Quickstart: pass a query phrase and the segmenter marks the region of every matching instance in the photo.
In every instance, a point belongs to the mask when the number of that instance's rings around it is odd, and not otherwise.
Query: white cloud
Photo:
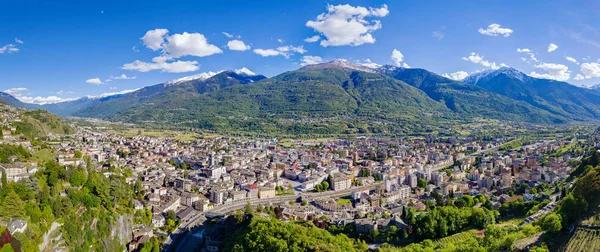
[[[45,97],[39,96],[34,97],[26,96],[17,96],[19,97],[14,96],[22,102],[34,104],[38,104],[40,105],[57,103],[75,100],[78,98],[63,98],[56,96],[49,96]]]
[[[366,17],[383,17],[389,14],[388,6],[384,4],[381,8],[367,8],[359,6],[354,7],[348,4],[343,5],[327,5],[327,13],[321,13],[315,20],[311,20],[306,23],[306,26],[311,28],[323,35],[327,39],[321,40],[320,45],[325,47],[330,46],[347,46],[345,45],[358,46],[367,43],[374,43],[375,39],[372,35],[373,32],[382,28],[380,20],[367,20]]]
[[[463,71],[456,71],[458,72],[450,73],[451,74],[445,73],[443,76],[450,79],[460,81],[464,79],[470,75],[467,72]]]
[[[525,53],[529,55],[530,60],[534,62],[538,62],[538,60],[532,50],[531,50],[527,48],[522,48],[524,49],[519,48],[518,47],[517,52],[521,53]],[[527,59],[523,58],[520,58],[524,61],[527,62]]]
[[[323,60],[321,57],[317,56],[310,56],[306,55],[308,56],[303,56],[300,61],[302,62],[300,64],[303,66],[307,65],[318,64],[323,62]]]
[[[255,49],[252,51],[256,54],[260,55],[264,57],[275,56],[282,55],[282,53],[276,50],[272,49]]]
[[[134,52],[139,52],[139,50],[135,47],[137,46],[133,46],[132,49]]]
[[[478,33],[490,36],[500,36],[509,37],[513,32],[513,30],[508,28],[502,28],[500,24],[498,24],[494,23],[489,25],[486,29],[480,28],[478,29]]]
[[[251,48],[250,46],[245,44],[243,41],[239,40],[232,40],[227,43],[227,46],[229,50],[240,51],[245,51],[250,49]]]
[[[222,53],[222,50],[216,46],[209,43],[203,34],[183,32],[182,34],[178,34],[168,35],[168,29],[157,29],[148,31],[141,39],[146,47],[154,51],[161,50],[161,55],[153,58],[151,63],[138,60],[123,65],[121,69],[145,72],[153,70],[160,70],[164,72],[178,73],[195,71],[199,69],[197,61],[182,61],[180,60],[168,62],[171,60],[186,56],[206,57],[215,54]]]
[[[222,34],[226,36],[228,38],[233,38],[234,36],[233,35],[226,32],[222,32]]]
[[[571,73],[566,65],[559,64],[553,63],[543,63],[535,66],[535,67],[544,71],[543,73],[538,73],[534,71],[529,74],[531,76],[537,78],[549,79],[554,80],[561,81],[565,81],[569,79]]]
[[[587,78],[584,76],[580,74],[578,74],[572,79],[579,81],[577,80],[590,79],[588,78]]]
[[[14,53],[15,53],[19,51],[19,49],[13,44],[8,44],[1,47],[0,48],[0,54],[9,53],[7,54]]]
[[[408,68],[410,67],[406,62],[402,62],[404,61],[404,56],[399,50],[395,49],[393,49],[391,56],[391,58],[395,66]]]
[[[502,66],[506,66],[504,64],[500,64],[500,66],[494,62],[491,62],[483,59],[485,58],[474,52],[473,52],[467,57],[462,57],[463,60],[471,62],[477,64],[479,64],[491,69],[499,69],[501,65]]]
[[[285,41],[282,39],[277,39],[278,44],[279,43],[283,43]]]
[[[166,41],[163,45],[163,55],[169,59],[178,58],[184,56],[191,56],[202,57],[209,56],[215,54],[222,53],[222,50],[218,47],[209,43],[203,34],[197,33],[189,33],[185,32],[181,34],[176,34],[166,37]]]
[[[551,43],[552,44],[549,44],[547,51],[550,52],[556,51],[555,50],[559,47],[555,44]]]
[[[567,56],[565,57],[566,59],[567,60],[573,63],[578,64],[579,64],[577,60],[576,59],[572,57]]]
[[[98,78],[90,78],[92,79],[87,79],[86,82],[88,84],[94,85],[98,85],[102,84],[102,81]]]
[[[21,40],[17,38],[15,38],[15,42],[19,44],[23,44],[25,43]]]
[[[310,43],[316,42],[320,40],[320,36],[318,35],[314,35],[314,36],[304,39],[305,42]]]
[[[162,44],[164,43],[164,36],[170,32],[166,29],[153,29],[155,30],[150,30],[146,32],[144,36],[141,39],[146,47],[154,51],[156,51],[162,48]]]
[[[127,76],[124,74],[119,75],[121,76],[113,77],[111,75],[111,79],[120,79],[127,80],[136,79],[136,76]]]
[[[444,38],[445,34],[441,31],[433,31],[432,34],[432,36],[438,39],[438,40],[442,40],[440,39]]]
[[[600,77],[600,63],[590,62],[592,63],[583,63],[580,65],[581,69],[581,71],[584,75],[586,78],[599,77]]]
[[[172,62],[167,62],[162,58],[156,57],[150,62],[145,62],[137,60],[131,63],[124,64],[121,68],[125,70],[134,70],[142,72],[146,72],[154,70],[159,70],[162,72],[177,73],[198,71],[199,67],[197,61],[183,61],[179,60]]]
[[[303,48],[303,46],[296,46],[298,47],[287,45],[289,46],[282,46],[275,49],[254,49],[253,52],[264,57],[277,56],[283,56],[286,58],[288,58],[295,53],[303,54],[307,52],[308,51]]]
[[[26,88],[21,88],[10,88],[6,90],[4,90],[4,92],[14,96],[16,98],[22,102],[36,104],[40,104],[40,105],[52,103],[62,102],[67,101],[74,100],[77,98],[63,98],[56,96],[41,97],[41,96],[32,97],[27,93],[26,92],[30,91]],[[62,91],[60,91],[56,93],[62,93]]]
[[[146,46],[148,48],[154,51],[161,50],[162,54],[161,56],[168,60],[186,56],[190,56],[203,57],[215,54],[222,53],[222,50],[216,46],[208,43],[208,42],[204,35],[200,33],[192,33],[184,32],[181,34],[168,35],[168,29],[156,29],[147,31],[145,35],[141,39]]]
[[[12,95],[18,95],[24,92],[30,91],[26,88],[8,88],[10,89],[4,90],[4,92],[9,94]]]
[[[358,64],[371,68],[375,69],[381,67],[382,65],[371,61],[368,57],[366,60],[365,58],[365,62],[358,62]],[[406,68],[408,68],[408,64],[407,66],[406,63],[404,63]]]

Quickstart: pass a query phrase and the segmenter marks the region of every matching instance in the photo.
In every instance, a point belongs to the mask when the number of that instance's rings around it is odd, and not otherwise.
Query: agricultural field
[[[581,228],[580,226],[575,232],[569,241],[566,247],[565,251],[568,252],[593,251],[600,251],[600,229]]]
[[[434,242],[435,247],[442,245],[447,243],[458,244],[462,241],[470,238],[475,236],[476,232],[475,230],[470,230],[468,231],[462,232],[436,240]]]

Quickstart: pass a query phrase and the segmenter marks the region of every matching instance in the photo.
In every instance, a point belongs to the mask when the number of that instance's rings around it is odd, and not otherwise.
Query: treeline
[[[83,167],[70,167],[66,168],[53,161],[48,161],[42,165],[37,173],[32,177],[15,182],[8,183],[0,192],[0,217],[6,221],[12,218],[20,218],[29,222],[25,233],[16,233],[15,237],[21,242],[23,251],[39,251],[38,245],[42,243],[44,234],[50,230],[53,221],[63,225],[56,231],[61,233],[67,248],[72,251],[121,251],[125,249],[117,237],[110,236],[115,227],[116,219],[130,216],[133,223],[133,211],[134,187],[125,183],[125,172],[120,170],[114,170],[112,175],[108,177],[91,169]]]
[[[596,208],[600,199],[600,154],[596,148],[592,148],[588,153],[579,166],[572,171],[571,178],[578,178],[572,189],[568,191],[568,188],[562,189],[565,191],[563,199],[557,211],[562,218],[562,222],[564,227],[568,226],[575,223],[583,217],[585,217],[587,212]]]

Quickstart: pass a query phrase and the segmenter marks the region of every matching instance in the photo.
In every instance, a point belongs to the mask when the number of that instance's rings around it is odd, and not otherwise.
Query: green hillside
[[[395,122],[399,121],[427,123],[431,116],[443,116],[452,112],[440,103],[433,100],[420,90],[402,82],[383,75],[358,71],[345,68],[325,68],[302,69],[284,73],[275,77],[247,85],[230,85],[203,93],[190,92],[191,85],[179,85],[180,92],[166,92],[132,108],[107,117],[112,120],[116,120],[157,125],[166,124],[184,127],[192,127],[215,130],[222,132],[240,131],[296,133],[309,132],[326,134],[359,132],[360,130],[375,131],[374,126],[392,131],[393,126],[387,126],[375,121]],[[401,128],[397,123],[396,127]]]
[[[12,124],[17,127],[18,131],[27,137],[41,137],[48,136],[48,134],[56,134],[60,135],[69,134],[74,132],[73,128],[59,118],[43,110],[35,110],[22,113],[20,116],[21,122],[13,122]]]
[[[536,123],[563,123],[569,119],[562,116],[553,114],[549,112],[531,105],[523,101],[515,100],[505,96],[492,92],[480,87],[463,83],[446,78],[422,69],[397,68],[388,66],[382,68],[384,73],[392,77],[405,82],[422,90],[429,95],[432,99],[442,102],[450,109],[464,116],[471,117],[478,117],[504,120],[521,121]]]

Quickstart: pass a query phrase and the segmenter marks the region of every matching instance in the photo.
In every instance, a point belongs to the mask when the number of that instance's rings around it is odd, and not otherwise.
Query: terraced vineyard
[[[475,236],[476,231],[474,230],[470,230],[463,232],[459,233],[449,236],[434,241],[434,245],[438,246],[447,243],[457,244],[464,240],[468,239]]]
[[[571,238],[568,243],[565,251],[568,252],[593,251],[600,251],[600,229],[581,228],[580,226],[575,232]]]

